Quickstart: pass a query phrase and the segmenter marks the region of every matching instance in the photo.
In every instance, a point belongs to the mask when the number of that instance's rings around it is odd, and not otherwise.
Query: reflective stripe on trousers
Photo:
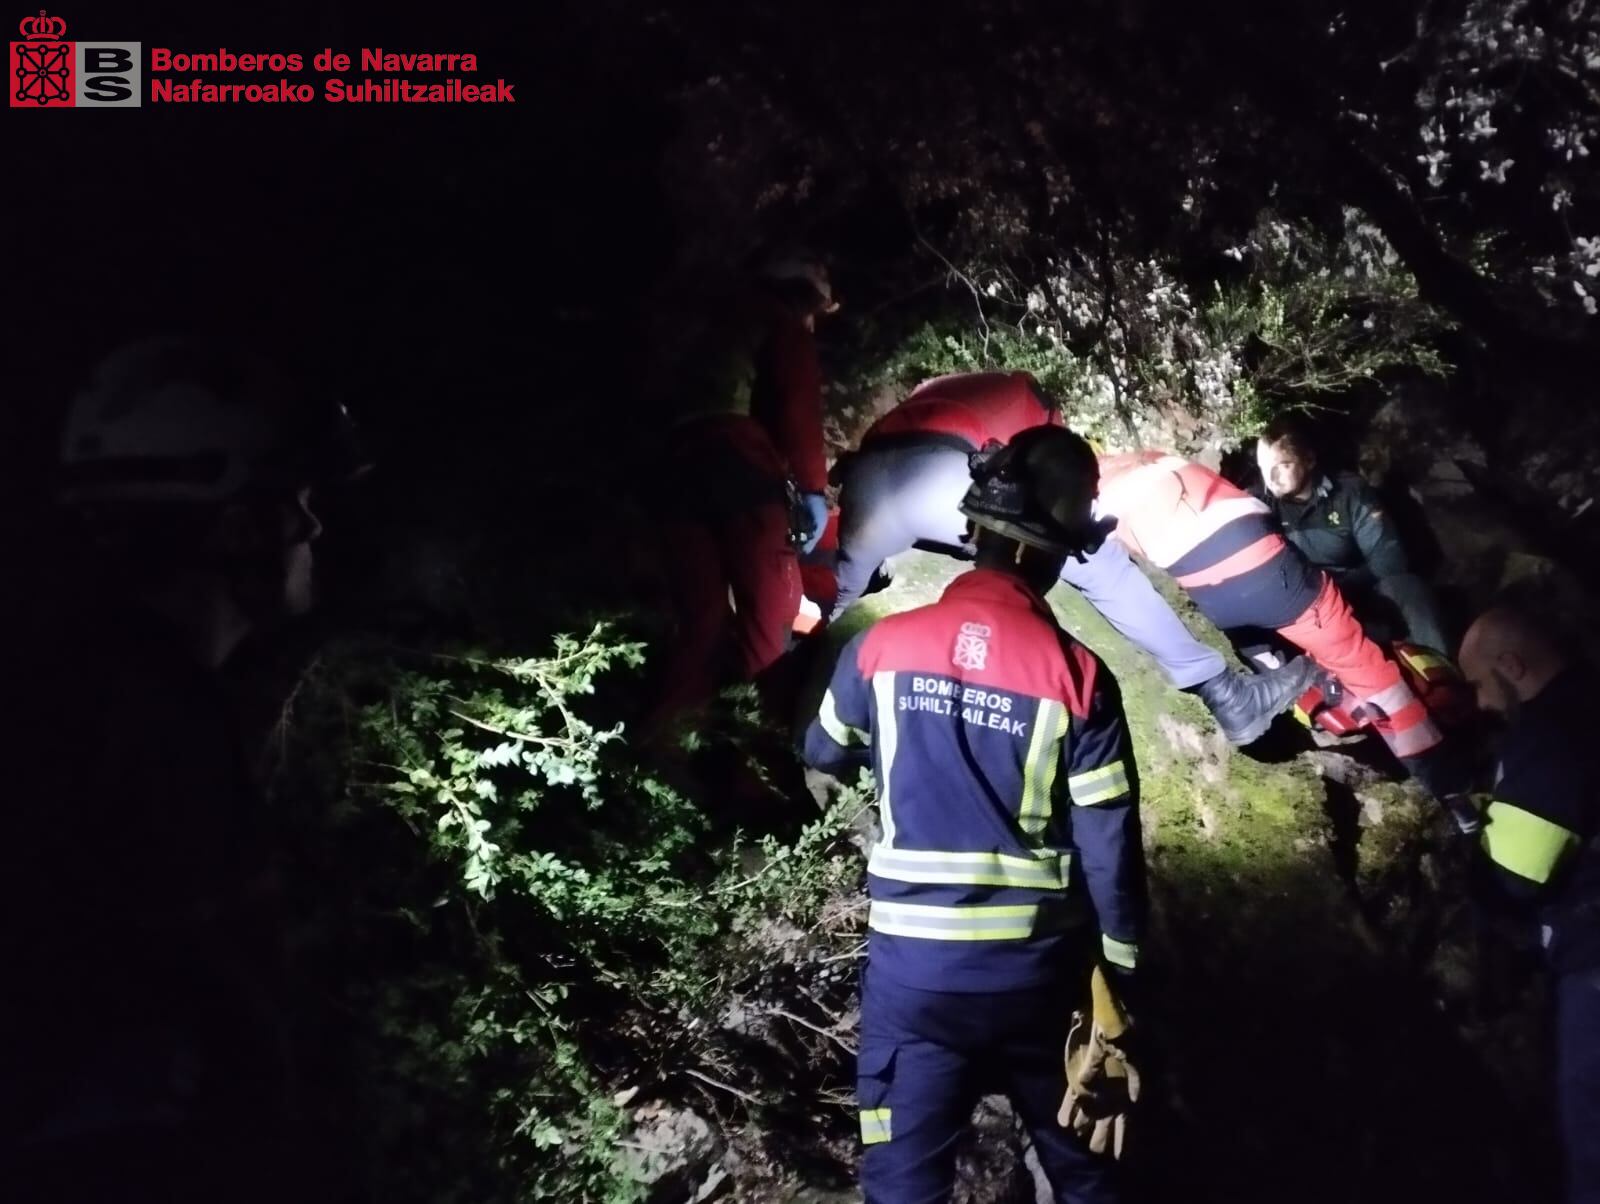
[[[1374,726],[1397,757],[1415,757],[1440,744],[1442,736],[1401,675],[1399,668],[1366,635],[1332,580],[1325,573],[1316,600],[1294,622],[1278,629],[1280,635],[1308,652],[1318,664],[1332,673],[1352,696],[1382,713]]]

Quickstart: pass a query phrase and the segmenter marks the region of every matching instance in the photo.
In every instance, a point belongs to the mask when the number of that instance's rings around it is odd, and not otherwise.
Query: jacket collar
[[[940,600],[971,599],[980,600],[997,605],[1048,612],[1048,607],[1044,600],[1020,579],[1010,574],[991,569],[975,568],[955,578],[946,588]]]

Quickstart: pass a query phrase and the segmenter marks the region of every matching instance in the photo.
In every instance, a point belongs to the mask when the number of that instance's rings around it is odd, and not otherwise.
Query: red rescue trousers
[[[1373,714],[1373,725],[1413,775],[1435,792],[1445,772],[1436,765],[1441,734],[1394,664],[1366,635],[1329,575],[1313,567],[1278,531],[1265,506],[1205,467],[1158,451],[1101,457],[1101,503],[1121,520],[1116,534],[1132,551],[1147,556],[1169,572],[1207,617],[1224,631],[1246,628],[1273,630],[1305,651]]]
[[[664,516],[661,531],[675,631],[666,659],[663,687],[647,726],[653,729],[706,702],[724,685],[752,681],[785,653],[802,594],[796,553],[790,541],[783,464],[765,431],[749,417],[725,416],[699,421],[684,430],[669,451],[677,497],[672,512]]]
[[[1347,602],[1327,574],[1321,574],[1321,588],[1314,602],[1293,623],[1277,629],[1280,635],[1308,652],[1317,663],[1337,677],[1342,686],[1375,713],[1374,726],[1396,756],[1407,762],[1436,748],[1443,738],[1424,706],[1405,681],[1397,665],[1365,635]]]

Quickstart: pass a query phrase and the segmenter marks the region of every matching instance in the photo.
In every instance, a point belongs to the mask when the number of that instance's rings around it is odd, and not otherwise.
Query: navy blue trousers
[[[1555,985],[1557,1010],[1556,1039],[1558,1101],[1565,1154],[1566,1183],[1565,1204],[1600,1204],[1600,968],[1558,975]]]
[[[982,1095],[1006,1093],[1027,1128],[1059,1204],[1118,1204],[1114,1162],[1094,1155],[1055,1119],[1065,1090],[1063,1055],[1072,1006],[1065,986],[990,994],[958,994],[909,989],[871,973],[869,968],[863,979],[858,1084],[863,1140],[862,1183],[866,1204],[939,1204],[950,1199],[955,1185],[957,1145]]]

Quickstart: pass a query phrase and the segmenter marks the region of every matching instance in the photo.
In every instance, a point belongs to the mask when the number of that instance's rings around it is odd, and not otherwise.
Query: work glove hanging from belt
[[[1058,1114],[1059,1123],[1087,1141],[1091,1152],[1121,1158],[1128,1115],[1140,1096],[1141,1080],[1136,1066],[1130,1062],[1123,1044],[1132,1024],[1113,994],[1103,969],[1097,965],[1091,975],[1091,1009],[1075,1011],[1065,1050],[1067,1090]]]

